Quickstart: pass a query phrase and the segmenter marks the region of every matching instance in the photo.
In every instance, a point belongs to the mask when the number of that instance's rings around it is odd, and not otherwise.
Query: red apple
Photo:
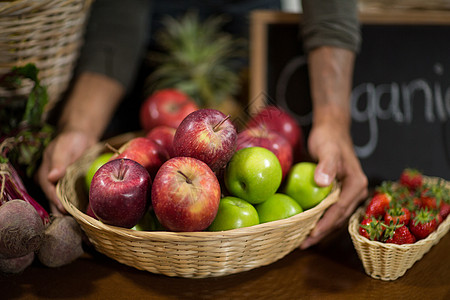
[[[118,154],[112,156],[110,160],[121,158],[125,158],[133,160],[139,163],[146,168],[152,179],[156,174],[156,173],[159,168],[169,157],[167,151],[161,146],[154,141],[149,139],[145,137],[137,137],[130,140],[121,146],[118,150]]]
[[[198,109],[198,108],[194,100],[184,93],[175,89],[163,89],[158,91],[157,91],[148,97],[141,106],[140,111],[140,120],[142,128],[146,131],[148,131],[157,126],[162,125],[170,126],[176,129],[183,119],[190,113]]]
[[[200,109],[188,115],[177,128],[174,139],[174,147],[176,156],[194,157],[206,163],[214,172],[224,167],[234,153],[236,145],[237,136],[237,132],[235,127],[228,116],[215,109]]]
[[[281,165],[282,171],[282,179],[286,176],[293,163],[293,150],[287,139],[280,134],[271,130],[264,126],[260,126],[258,127],[248,128],[244,130],[238,134],[237,145],[236,151],[243,148],[259,146],[267,149],[273,152],[277,157]]]
[[[297,154],[304,150],[301,148],[303,147],[302,143],[303,135],[302,130],[297,121],[288,113],[280,108],[272,105],[268,105],[251,118],[247,124],[247,128],[252,127],[259,126],[263,124],[269,129],[278,133],[285,137],[291,145],[293,149]]]
[[[173,141],[176,130],[175,128],[169,126],[161,125],[156,127],[155,127],[148,132],[146,136],[148,138],[152,140],[164,148],[168,153],[169,157],[174,157],[174,152]]]
[[[106,224],[127,228],[131,228],[137,224],[147,210],[150,203],[150,198],[152,182],[148,172],[141,164],[129,159],[115,159],[104,164],[95,174],[92,180],[89,192],[89,204],[92,211],[99,220]]]
[[[221,195],[220,186],[218,181],[215,175],[209,167],[203,162],[197,159],[189,157],[175,157],[165,162],[158,172],[153,183],[151,196],[153,209],[161,225],[171,231],[183,231],[187,232],[204,230],[211,224],[217,213]]]
[[[85,213],[89,216],[95,219],[97,219],[97,218],[93,211],[92,210],[90,203],[88,203]]]

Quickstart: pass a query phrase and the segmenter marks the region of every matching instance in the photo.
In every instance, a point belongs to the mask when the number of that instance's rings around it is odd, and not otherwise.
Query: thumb
[[[64,176],[67,166],[69,165],[70,155],[68,152],[63,152],[57,151],[57,149],[56,148],[53,152],[53,157],[49,161],[49,165],[47,179],[51,182],[55,183],[56,182]]]
[[[57,181],[64,176],[65,170],[64,168],[60,167],[52,167],[49,172],[47,177],[50,182],[55,182]]]
[[[325,157],[320,157],[315,171],[314,178],[317,185],[322,186],[327,186],[331,184],[335,178],[337,173],[338,161],[339,156],[335,153],[329,151]]]

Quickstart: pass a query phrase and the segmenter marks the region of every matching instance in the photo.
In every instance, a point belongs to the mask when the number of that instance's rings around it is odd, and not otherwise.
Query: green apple
[[[85,185],[88,191],[89,191],[92,179],[97,170],[104,164],[109,161],[109,160],[113,154],[112,152],[106,152],[101,154],[91,163],[85,175]]]
[[[245,200],[252,204],[262,203],[276,192],[280,186],[282,179],[282,171],[280,163],[278,159],[272,151],[262,147],[247,147],[239,150],[235,152],[228,164],[225,171],[225,185],[227,189],[232,195]]]
[[[303,211],[302,207],[292,198],[285,194],[280,193],[276,193],[270,197],[262,203],[255,206],[259,216],[260,223],[263,223],[283,219],[288,218],[299,213]]]
[[[259,224],[259,219],[258,214],[254,206],[246,201],[236,197],[230,196],[226,196],[220,200],[218,211],[216,216],[214,220],[211,224],[208,229],[210,231],[221,231],[234,229],[238,228],[247,227]]]
[[[332,188],[332,184],[325,187],[318,186],[314,179],[314,175],[317,164],[309,162],[301,162],[292,166],[286,178],[285,188],[284,192],[298,202],[303,209],[306,210],[315,206],[323,200],[330,192]]]
[[[150,208],[144,215],[138,223],[133,227],[131,229],[138,231],[168,231],[167,229],[163,227],[156,216],[154,210]]]
[[[151,231],[156,230],[157,225],[156,222],[156,217],[154,214],[153,210],[148,210],[141,219],[132,229],[138,231]]]

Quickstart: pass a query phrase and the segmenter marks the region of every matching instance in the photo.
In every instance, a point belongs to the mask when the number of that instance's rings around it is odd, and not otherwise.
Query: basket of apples
[[[315,163],[293,162],[293,148],[288,139],[268,127],[289,123],[287,134],[297,144],[301,133],[293,118],[279,110],[267,120],[263,116],[271,112],[271,106],[250,119],[255,125],[238,132],[230,117],[215,109],[193,109],[183,115],[173,124],[159,122],[140,134],[129,133],[106,140],[116,151],[105,150],[105,142],[95,145],[70,167],[57,186],[57,192],[65,208],[79,223],[96,250],[124,264],[143,270],[164,275],[193,278],[216,277],[246,271],[275,262],[297,248],[313,228],[326,209],[338,200],[340,189],[338,182],[326,187],[316,186],[313,180]],[[163,121],[171,121],[176,118],[161,113]],[[175,114],[173,107],[166,113]]]
[[[366,273],[374,278],[384,280],[394,280],[402,276],[419,260],[450,230],[450,218],[447,217],[450,212],[450,183],[440,178],[424,176],[421,172],[414,169],[404,169],[396,182],[384,181],[381,185],[377,186],[374,193],[368,200],[365,206],[358,209],[350,218],[348,230],[359,257],[362,261]]]

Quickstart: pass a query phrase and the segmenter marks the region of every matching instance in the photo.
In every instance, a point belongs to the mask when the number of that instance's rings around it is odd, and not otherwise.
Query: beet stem
[[[28,193],[22,181],[17,172],[14,168],[10,163],[5,164],[1,164],[0,171],[0,175],[2,178],[2,184],[1,188],[2,194],[0,195],[2,198],[2,202],[11,200],[16,199],[20,199],[25,201],[32,205],[36,210],[40,216],[45,226],[51,222],[49,215],[45,209],[32,197]]]

